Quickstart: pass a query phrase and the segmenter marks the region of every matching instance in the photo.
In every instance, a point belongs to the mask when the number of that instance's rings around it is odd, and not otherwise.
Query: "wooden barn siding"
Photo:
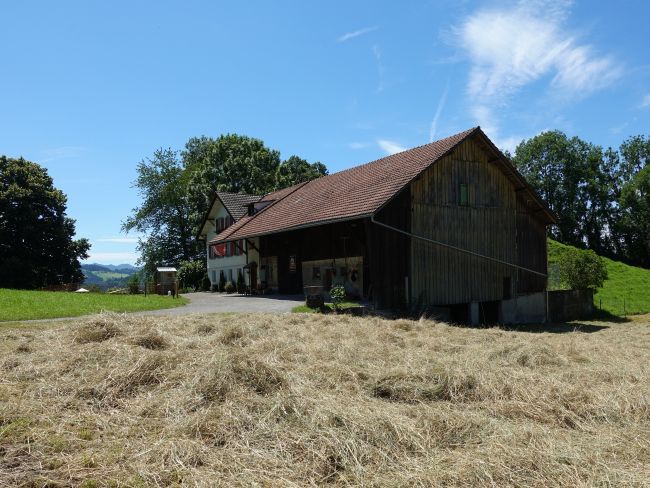
[[[513,184],[494,163],[488,162],[488,153],[471,139],[464,142],[451,154],[432,166],[417,180],[412,183],[412,233],[433,239],[512,263],[518,260],[516,243],[517,227],[515,190]],[[468,255],[417,239],[412,239],[411,247],[412,300],[414,304],[433,305],[467,303],[473,301],[490,301],[503,299],[503,277],[511,277],[513,295],[516,289],[517,273],[514,268]],[[459,183],[468,183],[469,203],[466,207],[458,205]]]
[[[547,272],[547,254],[546,225],[537,218],[539,210],[532,208],[531,201],[526,199],[521,193],[517,199],[517,241],[518,265],[543,273]],[[517,284],[519,293],[530,293],[545,290],[547,278],[520,270],[518,270]]]
[[[410,260],[411,238],[407,236],[371,223],[370,219],[366,220],[367,252],[369,268],[370,295],[375,306],[381,309],[401,309],[407,306],[407,294],[405,278],[409,276]],[[374,217],[378,221],[406,231],[410,230],[410,201],[412,197],[408,186],[390,202]]]

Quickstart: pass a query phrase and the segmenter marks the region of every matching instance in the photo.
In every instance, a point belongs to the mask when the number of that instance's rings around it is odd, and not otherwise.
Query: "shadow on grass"
[[[598,325],[580,322],[570,322],[568,323],[558,323],[536,324],[525,324],[510,326],[501,326],[503,330],[531,333],[568,333],[572,332],[591,333],[597,332],[609,328],[609,326],[603,325]]]
[[[625,323],[632,321],[627,317],[615,315],[607,311],[603,310],[596,310],[593,315],[593,316],[588,319],[591,321],[604,322]]]

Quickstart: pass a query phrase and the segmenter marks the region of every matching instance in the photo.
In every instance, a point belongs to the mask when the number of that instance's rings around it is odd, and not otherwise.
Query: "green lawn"
[[[594,302],[597,308],[602,302],[602,310],[620,316],[627,314],[637,314],[650,313],[650,270],[631,266],[607,258],[603,258],[607,266],[608,278],[594,296]],[[549,265],[556,262],[563,250],[570,247],[548,239],[548,253]]]
[[[187,300],[181,297],[176,299],[167,296],[151,295],[119,295],[115,294],[58,292],[0,289],[0,321],[12,321],[77,316],[96,313],[103,311],[122,312],[132,312],[176,307],[186,304]]]

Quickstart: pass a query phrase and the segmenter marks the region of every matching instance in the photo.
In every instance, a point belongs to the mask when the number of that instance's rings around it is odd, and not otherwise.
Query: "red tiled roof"
[[[215,243],[280,232],[312,224],[338,220],[342,220],[371,215],[400,191],[407,184],[433,163],[444,156],[480,128],[474,128],[443,139],[355,167],[282,190],[266,196],[262,200],[273,199],[275,202],[253,216],[245,216],[210,242]]]
[[[217,192],[216,196],[220,199],[223,204],[234,220],[238,220],[248,214],[247,205],[259,201],[261,197],[257,196],[244,194],[223,192]]]

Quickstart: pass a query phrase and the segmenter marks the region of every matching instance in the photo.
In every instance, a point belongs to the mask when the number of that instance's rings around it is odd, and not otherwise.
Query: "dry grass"
[[[647,317],[630,324],[613,324],[596,332],[534,333],[487,329],[464,329],[433,322],[305,315],[263,315],[167,317],[134,317],[106,314],[45,330],[0,329],[0,486],[303,486],[307,485],[424,486],[646,486],[650,477],[650,325]]]

